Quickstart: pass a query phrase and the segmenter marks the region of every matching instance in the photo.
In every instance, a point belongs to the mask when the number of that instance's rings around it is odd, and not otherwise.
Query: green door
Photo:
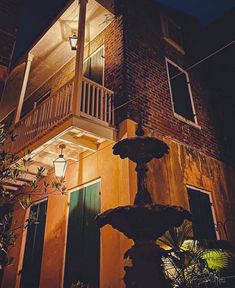
[[[100,235],[98,227],[95,222],[95,217],[100,211],[99,182],[71,193],[69,211],[67,239],[65,264],[64,285],[65,288],[70,288],[71,286],[79,281],[90,286],[88,288],[95,288],[99,287],[99,277],[100,255]]]
[[[22,269],[21,274],[20,288],[37,288],[39,287],[41,267],[43,248],[45,230],[47,209],[47,200],[46,200],[34,205],[30,209],[30,213],[34,213],[36,217],[37,221],[33,224],[32,224],[27,228],[27,232],[25,248],[24,254],[23,265]]]

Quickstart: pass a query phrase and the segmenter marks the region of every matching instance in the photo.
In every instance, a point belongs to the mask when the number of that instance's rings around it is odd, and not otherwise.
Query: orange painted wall
[[[212,192],[217,221],[223,221],[229,217],[234,217],[232,207],[235,207],[234,191],[235,183],[235,173],[233,169],[225,166],[220,162],[216,160],[171,140],[165,139],[170,148],[170,154],[161,160],[154,160],[149,164],[148,181],[148,187],[155,202],[167,204],[181,205],[189,209],[186,189],[186,185],[190,185]],[[79,163],[69,162],[66,174],[66,184],[68,189],[72,189],[80,185],[101,178],[101,211],[117,206],[132,203],[136,189],[136,176],[134,171],[135,165],[127,160],[122,160],[117,156],[112,155],[112,144],[106,141],[100,145],[98,153],[86,152],[82,154]],[[62,287],[63,269],[66,236],[67,210],[67,196],[59,195],[57,191],[48,191],[48,210],[43,255],[40,288],[55,288]],[[124,264],[123,255],[131,244],[125,237],[110,227],[106,227],[101,230],[101,288],[115,288],[124,287],[123,280],[123,268]],[[23,255],[22,234],[20,234],[14,247],[10,249],[9,254],[14,257],[14,264],[6,268],[3,287],[13,288],[19,279],[17,275],[17,269],[19,269],[20,253]],[[120,138],[134,136],[135,123],[127,119],[122,123],[119,135]],[[22,224],[24,217],[24,210],[17,209],[14,215],[14,225]],[[231,223],[229,238],[235,240],[234,228]],[[48,182],[53,179],[53,171],[49,171]],[[150,132],[149,135],[161,138]]]

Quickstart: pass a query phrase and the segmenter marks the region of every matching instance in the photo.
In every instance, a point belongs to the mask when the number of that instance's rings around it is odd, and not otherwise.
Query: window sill
[[[178,44],[174,41],[168,37],[167,36],[163,36],[163,39],[172,46],[178,51],[182,54],[185,55],[185,52],[183,48]]]
[[[201,130],[201,126],[196,123],[191,121],[192,120],[189,120],[174,112],[174,117],[181,121],[182,122],[183,122],[193,127]]]

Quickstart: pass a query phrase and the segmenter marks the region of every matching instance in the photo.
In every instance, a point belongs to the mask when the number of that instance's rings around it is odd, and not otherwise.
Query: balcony
[[[11,152],[21,154],[27,147],[33,152],[41,150],[50,143],[56,151],[59,142],[69,140],[69,147],[75,144],[74,151],[79,147],[81,151],[97,150],[100,144],[106,140],[115,140],[114,117],[114,92],[105,87],[105,56],[108,60],[109,54],[105,54],[105,48],[106,42],[99,43],[99,37],[113,21],[112,13],[98,0],[82,1],[71,1],[51,23],[38,39],[18,61],[12,70],[6,85],[0,109],[1,119],[12,125],[16,139],[11,145]],[[68,38],[75,33],[78,38],[76,49],[71,49]],[[91,71],[99,71],[102,79],[93,78]],[[112,85],[108,81],[107,86]]]
[[[54,95],[52,95],[23,117],[16,125],[14,129],[14,135],[18,135],[17,139],[13,144],[12,151],[16,153],[29,146],[34,142],[40,139],[50,131],[59,126],[66,121],[76,116],[72,114],[72,96],[74,83],[74,79],[72,79],[58,90]],[[82,84],[82,88],[80,112],[80,118],[89,121],[89,122],[98,124],[104,127],[110,128],[114,127],[114,93],[110,90],[84,77],[83,76]]]

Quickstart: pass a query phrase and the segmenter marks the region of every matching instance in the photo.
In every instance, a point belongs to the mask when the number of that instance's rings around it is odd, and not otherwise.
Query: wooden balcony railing
[[[29,145],[34,139],[39,137],[46,133],[49,130],[66,120],[72,113],[72,99],[74,80],[72,79],[62,87],[54,94],[41,103],[34,109],[23,117],[16,125],[14,129],[14,133],[17,137],[12,148],[16,153],[27,145]],[[80,109],[82,117],[88,118],[95,122],[107,125],[114,125],[114,113],[113,109],[114,97],[114,93],[110,90],[84,77],[83,76],[82,86],[81,105]]]

